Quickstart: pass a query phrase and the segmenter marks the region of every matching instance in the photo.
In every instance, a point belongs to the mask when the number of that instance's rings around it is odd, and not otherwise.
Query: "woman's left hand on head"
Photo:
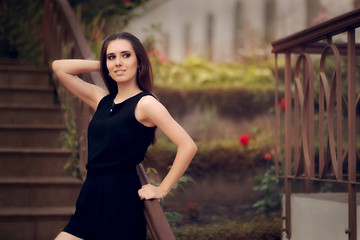
[[[160,188],[150,184],[146,184],[148,185],[143,185],[141,189],[138,192],[140,198],[143,199],[147,199],[145,200],[152,199],[161,199],[165,197],[165,194]]]

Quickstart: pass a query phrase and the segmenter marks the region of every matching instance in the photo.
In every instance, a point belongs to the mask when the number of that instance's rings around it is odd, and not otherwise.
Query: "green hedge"
[[[0,7],[0,58],[11,58],[24,60],[27,64],[39,66],[43,64],[43,47],[42,40],[43,12],[43,1],[35,0],[19,0],[15,1],[11,0],[6,0],[1,2]]]
[[[274,107],[274,89],[275,85],[273,71],[274,64],[273,59],[269,60],[225,63],[215,63],[205,59],[195,56],[190,56],[180,62],[160,61],[157,50],[149,51],[149,55],[153,64],[155,79],[155,93],[163,104],[169,109],[170,113],[176,116],[181,116],[190,112],[194,107],[216,109],[219,115],[226,117],[251,117],[262,112],[265,112]]]
[[[201,109],[211,109],[216,108],[218,114],[224,117],[235,118],[249,118],[261,113],[267,113],[274,108],[274,89],[264,88],[251,89],[245,88],[205,88],[207,89],[195,88],[191,89],[161,88],[155,88],[155,93],[159,99],[167,108],[172,115],[177,116],[181,116],[192,111],[195,107],[199,107]]]
[[[215,225],[207,226],[188,226],[177,228],[173,228],[174,235],[177,240],[281,240],[281,218],[270,219],[272,218],[259,218],[246,223],[231,223]]]
[[[223,171],[229,173],[233,172],[250,171],[254,170],[260,166],[263,166],[266,161],[264,158],[265,153],[270,152],[271,146],[271,137],[262,135],[260,136],[254,136],[250,141],[248,147],[241,146],[237,140],[230,140],[206,142],[197,142],[198,151],[190,165],[187,171],[187,174],[193,177],[198,177],[213,171]],[[167,167],[171,165],[176,155],[176,147],[166,139],[160,138],[155,145],[151,146],[146,156],[145,167],[152,167],[157,169],[162,174],[167,171]]]
[[[245,88],[274,88],[274,81],[273,68],[274,66],[273,59],[269,60],[223,63],[217,63],[192,55],[180,62],[163,61],[159,61],[159,56],[156,50],[150,54],[154,70],[156,80],[155,84],[162,87],[173,88],[189,89],[201,87],[219,88]]]

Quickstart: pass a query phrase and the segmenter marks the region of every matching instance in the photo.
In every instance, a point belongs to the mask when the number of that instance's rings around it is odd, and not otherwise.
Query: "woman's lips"
[[[125,70],[117,70],[113,72],[117,75],[121,75],[127,71]]]

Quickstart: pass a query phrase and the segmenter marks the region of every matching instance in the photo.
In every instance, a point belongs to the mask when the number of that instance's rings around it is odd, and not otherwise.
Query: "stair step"
[[[40,185],[44,186],[49,185],[53,186],[58,185],[64,186],[65,185],[73,185],[78,186],[82,184],[82,181],[78,179],[71,177],[0,177],[0,186],[4,186],[27,185]]]
[[[0,139],[0,146],[4,148],[11,147],[36,148],[60,147],[60,141],[62,134],[66,129],[65,125],[59,124],[48,125],[38,124],[34,124],[30,125],[26,124],[0,124],[0,133],[2,137]]]
[[[71,151],[67,149],[48,149],[50,148],[36,149],[30,148],[28,149],[24,148],[18,149],[20,148],[0,148],[0,154],[3,153],[12,153],[31,154],[66,154],[71,153]]]
[[[0,222],[5,218],[20,218],[39,217],[67,217],[71,216],[74,212],[75,211],[75,207],[24,207],[22,208],[0,208]]]
[[[49,130],[54,129],[63,129],[65,128],[63,124],[51,124],[47,125],[39,124],[34,125],[24,124],[0,124],[0,129],[16,129],[20,130],[33,129],[38,130],[45,129]]]
[[[58,124],[63,123],[63,118],[60,105],[47,105],[43,104],[35,105],[24,105],[4,104],[0,104],[0,124],[9,123],[32,124]]]
[[[48,86],[50,81],[49,80],[49,69],[45,67],[32,67],[20,65],[0,65],[0,86],[22,86],[26,85],[31,86]]]
[[[7,207],[48,207],[53,206],[57,207],[62,206],[75,206],[76,200],[79,194],[80,189],[82,185],[82,181],[71,177],[0,177],[0,206],[4,208]]]
[[[43,207],[41,208],[0,208],[0,239],[7,240],[45,240],[54,239],[63,229],[69,220],[71,215],[75,212],[74,207]]]
[[[72,153],[70,150],[60,149],[65,130],[63,114],[47,67],[28,67],[20,65],[0,64],[0,239],[9,240],[43,240],[54,239],[64,227],[75,210],[76,201],[82,185],[82,181],[71,177],[71,171],[63,169]]]
[[[22,176],[71,176],[71,169],[64,169],[64,165],[65,166],[72,153],[70,150],[64,149],[48,149],[41,149],[43,148],[35,149],[7,148],[0,148],[0,176],[15,176],[13,177]]]
[[[55,99],[54,88],[46,86],[16,86],[8,87],[0,86],[0,103],[32,104],[43,104],[56,103]]]

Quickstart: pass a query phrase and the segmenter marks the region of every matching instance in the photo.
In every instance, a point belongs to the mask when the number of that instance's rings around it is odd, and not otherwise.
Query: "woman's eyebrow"
[[[133,53],[129,50],[124,50],[120,52],[121,54],[126,53]],[[110,52],[106,54],[109,55],[115,54],[116,53]]]

